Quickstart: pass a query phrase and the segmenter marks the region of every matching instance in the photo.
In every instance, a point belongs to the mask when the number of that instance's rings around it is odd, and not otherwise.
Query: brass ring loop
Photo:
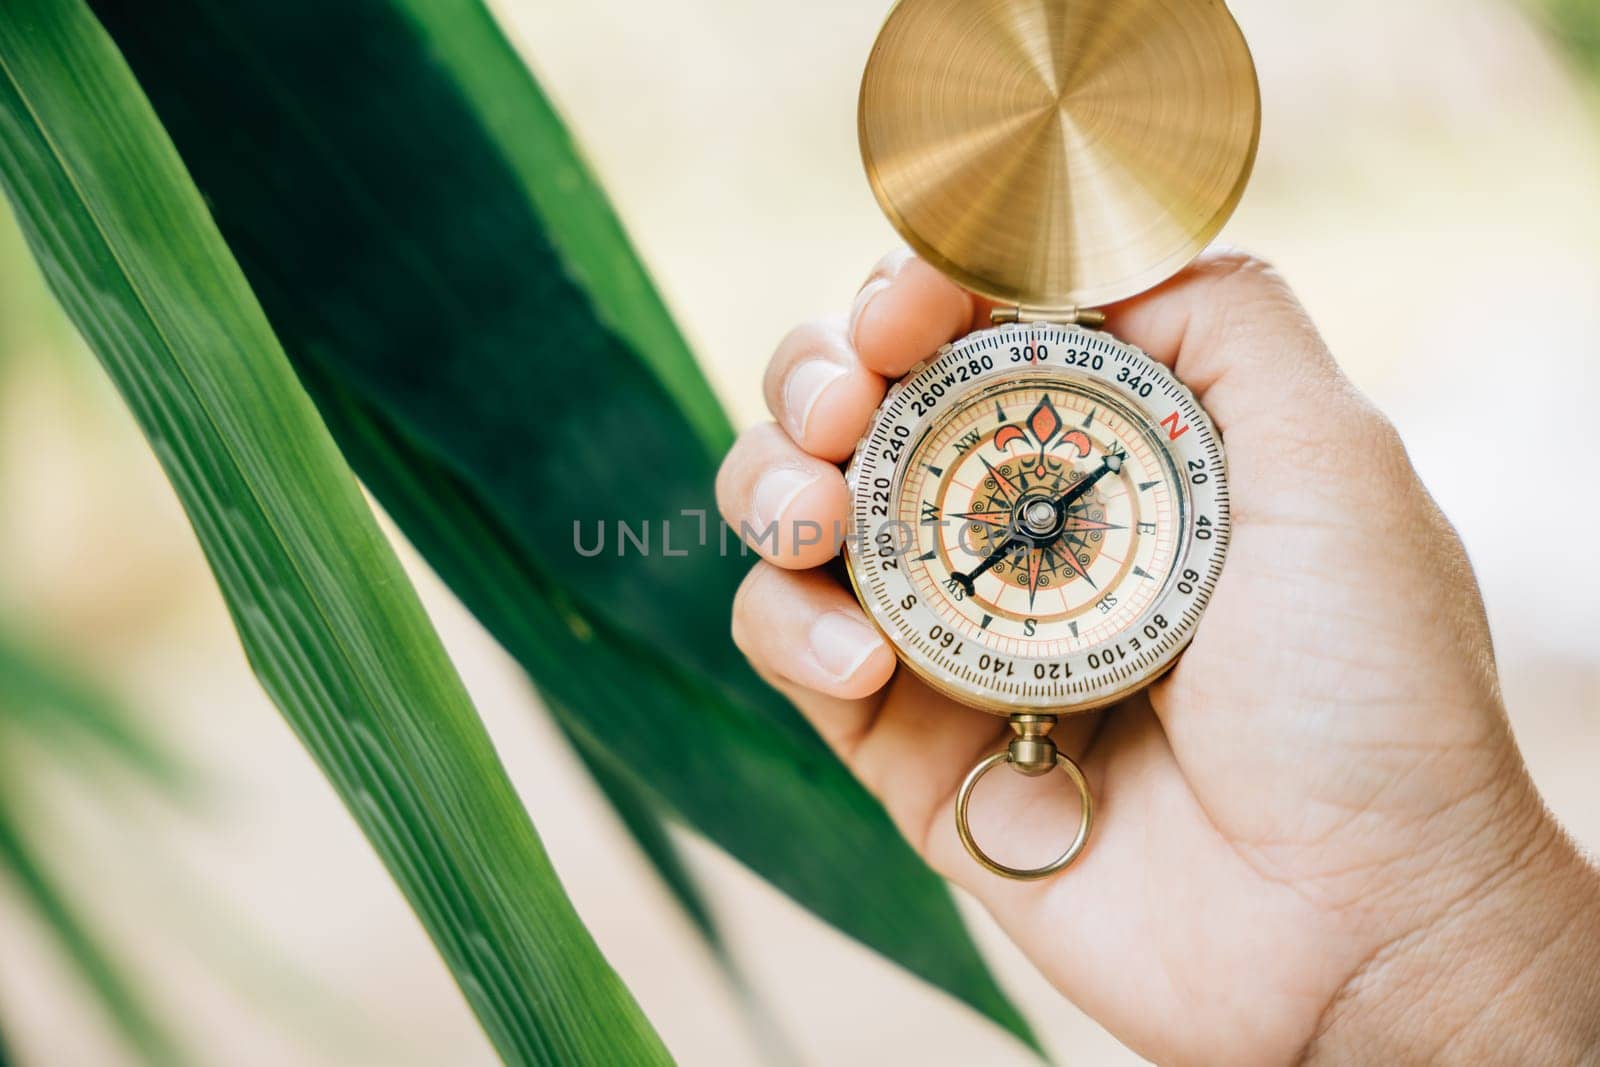
[[[998,862],[986,854],[978,844],[969,826],[968,809],[972,794],[979,781],[992,769],[1010,759],[1009,751],[1000,751],[984,759],[969,772],[958,793],[956,808],[956,821],[958,833],[969,854],[988,871],[1007,878],[1024,881],[1039,880],[1063,870],[1077,859],[1086,845],[1092,828],[1093,814],[1091,793],[1083,772],[1073,760],[1063,753],[1057,752],[1056,761],[1076,786],[1081,798],[1081,816],[1077,834],[1064,853],[1047,865],[1030,869],[1014,868]]]

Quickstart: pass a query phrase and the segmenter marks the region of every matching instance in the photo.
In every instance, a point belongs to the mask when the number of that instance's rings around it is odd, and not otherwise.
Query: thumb
[[[1238,251],[1213,250],[1157,289],[1108,308],[1106,329],[1170,368],[1193,391],[1225,434],[1244,423],[1265,420],[1311,425],[1337,412],[1328,405],[1367,406],[1342,374],[1310,318],[1282,276],[1262,260]]]

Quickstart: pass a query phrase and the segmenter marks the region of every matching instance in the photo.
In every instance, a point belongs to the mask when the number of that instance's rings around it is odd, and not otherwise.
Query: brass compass
[[[1093,805],[1082,771],[1048,738],[1057,716],[1109,706],[1158,679],[1188,644],[1223,565],[1229,532],[1226,468],[1220,437],[1193,395],[1164,367],[1103,331],[1099,307],[1139,294],[1181,271],[1222,228],[1243,194],[1258,144],[1261,101],[1244,37],[1220,0],[898,0],[881,32],[864,73],[859,115],[861,150],[873,191],[893,225],[922,258],[971,291],[997,302],[994,325],[947,346],[888,392],[848,470],[855,532],[847,564],[858,597],[908,667],[935,687],[978,709],[1011,717],[1014,742],[975,767],[957,795],[957,828],[970,853],[991,872],[1037,879],[1065,868],[1087,845]],[[1063,768],[1083,797],[1079,830],[1063,855],[1041,868],[1012,869],[987,855],[969,830],[967,812],[977,780],[1002,762],[1029,776]]]

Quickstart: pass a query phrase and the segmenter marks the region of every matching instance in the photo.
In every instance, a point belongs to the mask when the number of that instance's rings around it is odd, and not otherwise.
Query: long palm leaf
[[[157,452],[200,539],[252,664],[265,687],[322,768],[414,907],[502,1057],[513,1063],[664,1063],[665,1051],[571,909],[460,682],[411,588],[142,93],[109,39],[79,0],[13,0],[0,24],[0,177],[54,291],[103,363]]]
[[[570,733],[610,766],[817,914],[1029,1039],[1026,1026],[989,977],[946,892],[794,711],[751,672],[728,638],[727,607],[748,559],[723,556],[714,524],[704,545],[697,511],[714,515],[710,486],[728,426],[565,129],[477,0],[246,0],[223,9],[194,0],[93,0],[163,116],[274,325],[353,466],[439,573],[536,680]],[[652,554],[618,553],[612,521],[651,522]],[[573,550],[575,522],[590,543],[600,522],[613,531],[604,554],[586,559]],[[661,522],[672,521],[671,544],[688,557],[664,554]]]

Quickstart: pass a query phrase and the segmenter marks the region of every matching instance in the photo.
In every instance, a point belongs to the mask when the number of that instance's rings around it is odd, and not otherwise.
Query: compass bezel
[[[932,687],[969,706],[995,714],[1070,714],[1105,707],[1151,684],[1170,668],[1192,639],[1225,562],[1230,532],[1226,461],[1219,433],[1193,394],[1166,369],[1138,349],[1106,333],[1077,326],[1031,323],[980,330],[948,346],[894,388],[879,408],[847,472],[851,503],[851,533],[845,551],[849,579],[868,616],[896,649],[902,662]],[[901,603],[914,589],[906,568],[885,566],[876,552],[861,552],[861,536],[892,517],[873,514],[873,489],[888,477],[890,499],[900,499],[913,442],[977,394],[1031,377],[1089,386],[1139,415],[1141,430],[1168,452],[1178,473],[1202,479],[1179,487],[1189,501],[1176,553],[1162,590],[1140,614],[1111,637],[1064,656],[999,655],[975,640],[963,642],[958,655],[927,640],[929,625],[950,622],[917,597],[914,607],[902,610]],[[1123,378],[1151,386],[1149,398],[1117,379],[1121,368],[1134,369]],[[956,369],[981,364],[989,355],[991,366],[957,381]],[[979,665],[997,659],[1009,662],[1005,679]],[[1035,361],[1011,363],[1013,350],[1045,354]],[[1185,430],[1174,437],[1161,421],[1173,414]],[[1179,580],[1186,569],[1198,572],[1199,581]],[[1093,368],[1093,356],[1103,357],[1101,369]]]

